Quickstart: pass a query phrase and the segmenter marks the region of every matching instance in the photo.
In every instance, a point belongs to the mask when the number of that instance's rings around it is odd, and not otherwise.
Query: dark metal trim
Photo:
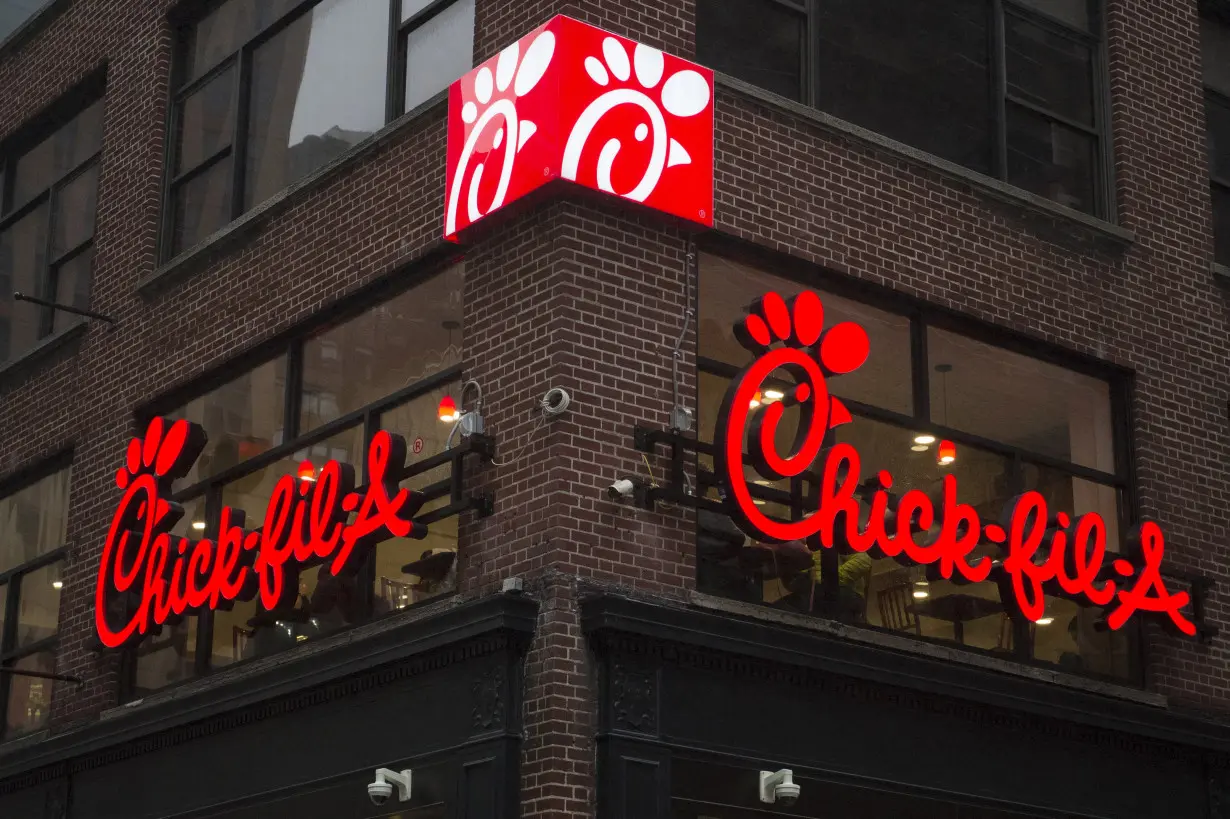
[[[184,725],[214,717],[248,706],[422,655],[438,649],[500,633],[509,634],[526,645],[534,633],[539,603],[527,596],[500,594],[457,606],[430,617],[398,624],[366,639],[340,642],[325,653],[299,652],[276,665],[191,694],[133,709],[68,733],[55,735],[18,754],[0,756],[0,781],[50,765],[103,750]]]
[[[45,299],[29,296],[19,292],[14,292],[13,297],[14,301],[23,301],[49,308],[54,311],[62,311],[101,321],[113,325],[117,322],[111,317],[92,311],[58,303]]]
[[[922,655],[904,653],[818,633],[792,629],[735,616],[660,605],[602,592],[581,600],[581,628],[589,639],[619,633],[796,666],[937,694],[1194,747],[1230,752],[1230,728],[1189,714]]]

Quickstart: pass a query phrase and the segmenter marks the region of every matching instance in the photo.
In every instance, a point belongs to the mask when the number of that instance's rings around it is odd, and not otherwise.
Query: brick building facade
[[[727,65],[716,67],[714,229],[697,231],[617,200],[570,191],[510,212],[456,245],[442,239],[447,95],[435,90],[403,114],[392,91],[380,126],[177,252],[168,251],[168,193],[189,149],[167,135],[182,77],[180,31],[209,13],[211,5],[134,0],[56,0],[20,27],[0,52],[0,153],[9,162],[92,99],[103,100],[91,286],[84,306],[115,321],[87,320],[50,334],[0,364],[0,486],[6,496],[70,462],[48,715],[0,745],[0,816],[245,816],[256,784],[231,794],[211,778],[208,756],[271,747],[270,792],[313,780],[340,787],[336,815],[368,816],[360,782],[376,765],[290,762],[296,713],[340,746],[343,721],[379,734],[382,716],[358,712],[358,701],[404,710],[407,732],[435,726],[451,740],[373,741],[390,763],[426,754],[426,790],[442,789],[422,816],[695,817],[766,807],[755,799],[755,771],[789,766],[828,806],[859,805],[840,777],[868,777],[878,763],[923,816],[1230,816],[1229,660],[1222,634],[1198,641],[1147,624],[1126,639],[1124,671],[1092,675],[803,615],[698,589],[697,511],[659,503],[653,510],[611,498],[615,478],[666,482],[670,467],[660,447],[651,458],[635,447],[633,427],[666,428],[672,404],[672,348],[683,330],[678,384],[684,402],[711,428],[715,406],[704,399],[697,360],[720,357],[687,315],[693,290],[701,324],[726,264],[904,315],[915,344],[933,325],[1076,371],[1108,374],[1115,465],[1080,463],[1123,482],[1109,488],[1123,523],[1157,520],[1167,534],[1167,570],[1209,580],[1203,620],[1228,627],[1230,490],[1225,270],[1215,263],[1201,13],[1194,0],[1091,1],[1103,205],[1081,210],[831,114],[814,89],[775,95]],[[453,525],[456,588],[409,609],[286,651],[224,668],[215,630],[196,633],[215,642],[183,662],[214,667],[134,697],[130,655],[98,649],[94,627],[94,584],[116,500],[115,469],[150,412],[170,413],[268,358],[389,300],[441,270],[463,265],[455,386],[464,378],[480,383],[496,462],[466,467],[466,492],[491,492],[491,515],[463,511]],[[704,15],[716,15],[713,2],[473,0],[473,65],[559,13],[705,64]],[[981,779],[993,769],[941,776],[934,758],[914,770],[905,758],[966,755],[987,737],[1012,736],[1000,750],[1004,770],[1026,759],[1083,768],[1082,782]],[[869,714],[863,750],[851,737],[831,754],[791,708]],[[731,742],[708,736],[685,715],[688,685],[733,680],[724,695],[696,693],[696,702],[727,715]],[[753,785],[665,748],[724,748],[721,765],[751,767]],[[757,708],[780,741],[753,746],[731,710]],[[570,392],[570,412],[547,422],[537,402],[553,386]],[[306,353],[290,353],[276,383],[289,383]],[[827,0],[795,4],[815,20]],[[159,777],[192,776],[182,794]],[[500,591],[506,578],[521,578],[520,595]],[[128,803],[107,788],[148,792]],[[899,738],[873,716],[904,724]]]

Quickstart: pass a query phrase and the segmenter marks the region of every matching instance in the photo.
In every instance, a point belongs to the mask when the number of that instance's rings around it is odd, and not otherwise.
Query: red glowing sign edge
[[[851,321],[825,329],[822,302],[814,292],[804,291],[789,301],[770,291],[735,328],[736,339],[757,357],[730,382],[715,427],[715,467],[732,519],[748,537],[769,542],[803,541],[813,548],[835,548],[839,534],[854,552],[877,550],[880,555],[919,565],[938,564],[940,576],[960,582],[987,581],[993,568],[989,556],[969,563],[971,553],[982,538],[1008,549],[1001,566],[1013,584],[1012,605],[1029,620],[1038,621],[1044,614],[1044,595],[1059,590],[1090,605],[1113,608],[1106,617],[1110,629],[1121,629],[1136,611],[1164,615],[1166,625],[1189,637],[1197,635],[1197,628],[1181,611],[1190,601],[1189,593],[1168,591],[1159,571],[1165,552],[1164,534],[1155,522],[1143,521],[1139,531],[1141,571],[1125,558],[1112,559],[1111,567],[1124,585],[1103,577],[1106,558],[1105,523],[1098,513],[1086,513],[1071,521],[1067,513],[1057,513],[1044,562],[1033,562],[1048,531],[1046,501],[1036,490],[1021,494],[1006,515],[1007,522],[984,524],[971,506],[956,501],[956,476],[945,475],[940,509],[923,491],[909,490],[890,508],[891,474],[881,470],[874,490],[861,483],[859,453],[850,443],[832,443],[832,429],[854,420],[842,402],[827,391],[827,378],[851,372],[866,362],[871,347],[865,329]],[[799,521],[770,519],[754,502],[746,478],[747,461],[762,478],[773,481],[800,475],[826,450],[818,510]],[[771,374],[785,370],[797,385],[780,400],[759,407],[754,400]],[[800,407],[799,428],[786,458],[776,452],[776,433],[788,405]],[[938,518],[942,523],[938,540],[923,546],[913,540],[919,525],[928,530]],[[870,490],[872,507],[867,527],[859,531],[859,500]],[[750,419],[747,459],[742,448]]]
[[[203,428],[184,420],[170,422],[158,417],[151,421],[143,437],[131,439],[123,466],[116,472],[116,486],[125,492],[114,513],[99,564],[94,601],[96,634],[103,645],[111,649],[136,642],[165,625],[173,625],[189,612],[222,609],[257,597],[268,611],[292,603],[298,591],[297,574],[304,569],[327,563],[334,577],[354,571],[373,544],[390,537],[424,538],[427,528],[411,519],[425,500],[420,494],[398,486],[387,474],[405,464],[406,444],[402,437],[381,430],[372,438],[366,460],[368,479],[363,493],[356,492],[354,466],[332,459],[317,469],[308,460],[276,482],[260,531],[245,531],[243,510],[222,507],[218,537],[196,539],[172,536],[169,532],[185,511],[170,500],[172,481],[186,475],[208,442]],[[108,604],[117,595],[131,594],[138,601],[124,612],[127,622],[117,629],[112,626]],[[136,537],[140,539],[136,558],[126,561],[126,551]],[[312,468],[312,480],[302,477]]]

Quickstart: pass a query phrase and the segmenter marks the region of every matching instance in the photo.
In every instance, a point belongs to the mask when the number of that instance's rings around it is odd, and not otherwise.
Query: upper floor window
[[[99,100],[64,117],[52,115],[32,131],[20,133],[0,148],[0,362],[19,356],[45,338],[82,320],[77,315],[11,299],[14,291],[59,303],[86,308],[90,298],[93,246],[102,133],[103,102]]]
[[[38,474],[0,496],[0,667],[46,675],[55,674],[59,611],[68,509],[69,468],[55,463]],[[0,739],[40,730],[48,720],[52,689],[51,679],[27,674],[0,674],[0,702],[6,705],[0,726]]]
[[[1007,503],[1027,490],[1040,491],[1052,513],[1099,513],[1107,524],[1107,549],[1118,552],[1129,516],[1129,485],[1118,424],[1124,401],[1115,383],[964,334],[920,310],[897,312],[830,294],[821,294],[827,327],[849,319],[865,327],[871,341],[870,357],[860,369],[834,379],[830,388],[851,410],[855,422],[837,427],[835,440],[853,445],[862,459],[862,475],[892,474],[895,494],[918,489],[935,498],[946,474],[957,476],[958,501],[973,506],[982,520],[998,520]],[[846,621],[1094,675],[1121,678],[1134,676],[1133,641],[1125,631],[1108,631],[1102,610],[1083,608],[1064,597],[1047,596],[1045,615],[1034,624],[1024,620],[1001,600],[996,571],[985,583],[961,585],[939,578],[934,566],[903,566],[892,558],[825,550],[813,553],[800,543],[772,546],[747,540],[727,518],[703,509],[698,516],[698,586],[699,590],[804,613],[821,613],[830,590],[837,605],[825,613]],[[759,296],[773,290],[788,298],[805,288],[797,284],[715,256],[702,256],[700,289],[698,429],[701,441],[713,441],[715,419],[731,378],[751,359],[733,335],[733,328]],[[807,513],[795,499],[815,496],[819,465],[798,478],[771,483],[749,473],[749,486],[766,514],[788,520]],[[800,409],[787,408],[777,451],[789,453]],[[711,457],[699,457],[700,483],[714,497]],[[1002,548],[984,539],[973,554],[1002,560]],[[783,390],[763,392],[763,402],[779,400],[789,382],[783,379]]]
[[[181,30],[171,126],[173,139],[164,248],[168,257],[190,248],[248,210],[350,150],[390,120],[432,97],[472,66],[474,0],[388,0],[258,0],[228,0]],[[389,37],[394,20],[400,21],[396,37]]]
[[[460,356],[453,337],[461,321],[462,267],[452,267],[376,307],[298,338],[277,350],[260,365],[220,374],[212,389],[161,414],[202,424],[209,442],[189,474],[172,487],[186,513],[171,534],[195,539],[216,536],[222,506],[244,511],[248,529],[259,530],[275,483],[307,460],[319,466],[330,459],[352,464],[360,477],[368,440],[380,428],[403,436],[409,447],[411,464],[445,451],[448,427],[438,419],[437,408],[444,394],[456,386]],[[258,598],[226,609],[192,616],[139,644],[133,682],[136,696],[200,673],[271,653],[453,590],[456,576],[457,517],[431,521],[426,539],[392,539],[379,543],[356,572],[334,577],[326,565],[301,572],[298,600],[285,611],[263,611]],[[448,463],[401,481],[405,487],[425,492],[429,499],[419,517],[450,503]]]
[[[1107,216],[1110,210],[1102,167],[1107,141],[1101,99],[1100,21],[1097,0],[937,0],[903,3],[892,0],[697,0],[697,52],[700,62],[786,97],[815,106],[844,119],[940,157],[1003,180],[1077,210]]]
[[[0,42],[6,40],[39,12],[49,4],[50,0],[0,0]]]
[[[1202,61],[1206,108],[1206,131],[1213,219],[1215,262],[1230,266],[1230,10],[1224,5],[1203,0],[1200,4]]]

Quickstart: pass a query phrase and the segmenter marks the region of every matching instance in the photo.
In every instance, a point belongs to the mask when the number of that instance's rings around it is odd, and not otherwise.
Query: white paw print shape
[[[711,95],[708,83],[698,72],[688,69],[677,71],[663,81],[665,61],[661,51],[642,44],[636,44],[631,61],[624,45],[616,38],[608,36],[602,42],[602,59],[590,55],[584,59],[585,72],[598,86],[612,88],[596,98],[579,117],[566,143],[561,171],[562,177],[575,181],[583,150],[599,120],[618,105],[631,104],[640,107],[650,121],[638,123],[632,136],[638,141],[643,141],[652,134],[651,154],[648,166],[640,181],[630,192],[617,194],[641,203],[656,189],[665,168],[688,164],[692,159],[682,144],[669,134],[663,110],[679,118],[694,117],[708,108]],[[611,181],[612,168],[622,144],[618,138],[611,138],[600,150],[597,167],[597,185],[604,191],[616,194]],[[659,103],[645,92],[658,90]]]
[[[487,213],[499,208],[507,195],[516,155],[538,129],[532,121],[519,119],[515,100],[531,92],[546,73],[555,51],[555,35],[550,31],[543,31],[530,43],[522,56],[519,42],[506,47],[497,57],[494,75],[489,66],[482,66],[476,73],[473,89],[474,99],[467,100],[462,107],[461,118],[468,127],[468,135],[456,168],[446,212],[446,235],[455,232],[462,188],[468,177],[467,218],[471,223],[484,216],[477,199],[485,162],[476,163],[472,174],[468,174],[469,164],[488,125],[497,118],[503,120],[493,137],[493,150],[504,148],[504,159],[498,186]]]

